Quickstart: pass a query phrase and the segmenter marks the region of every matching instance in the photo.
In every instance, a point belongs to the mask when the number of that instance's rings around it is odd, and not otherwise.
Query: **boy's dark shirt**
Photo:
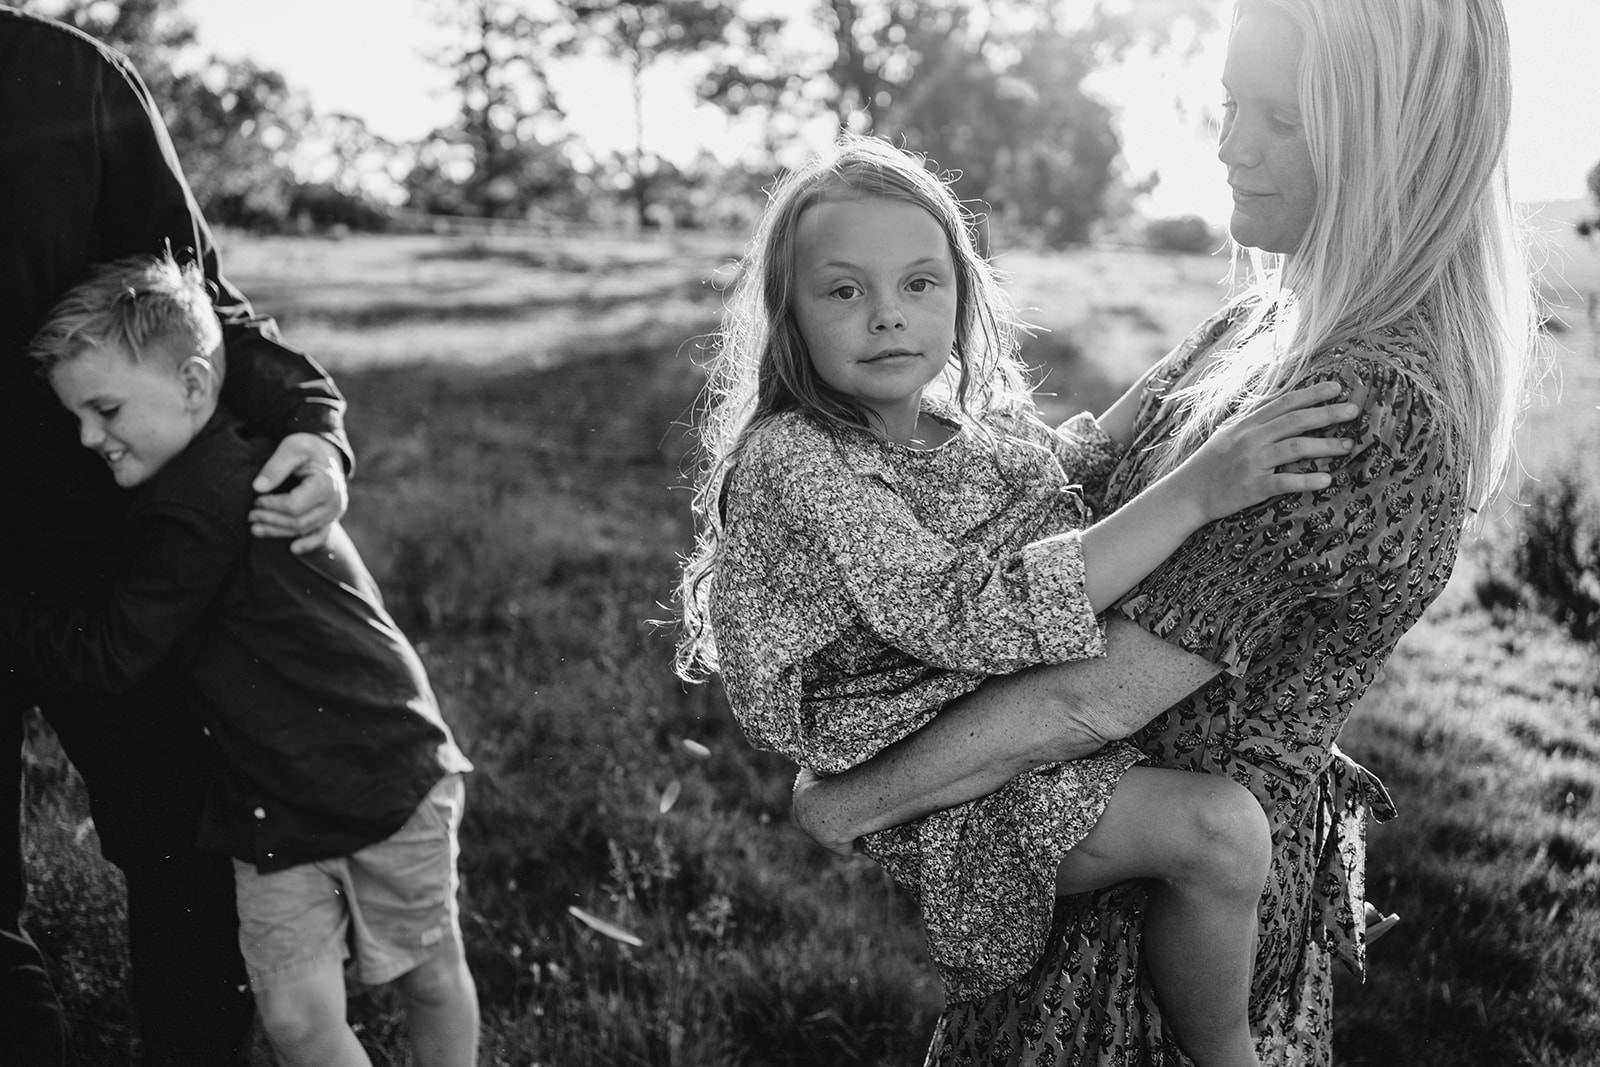
[[[350,456],[342,425],[344,402],[331,380],[312,360],[279,344],[272,320],[256,317],[247,301],[219,272],[215,245],[184,181],[175,152],[147,89],[124,57],[81,32],[10,8],[0,6],[0,159],[0,294],[0,481],[7,489],[6,521],[0,524],[0,586],[15,589],[93,589],[110,567],[116,517],[126,501],[102,462],[77,444],[76,426],[35,373],[25,347],[57,300],[99,263],[129,255],[159,253],[169,244],[178,257],[194,256],[213,285],[230,359],[224,400],[258,433],[275,438],[301,431],[322,434]]]
[[[451,740],[417,654],[382,606],[379,591],[345,532],[335,525],[325,549],[296,558],[285,540],[252,538],[246,516],[254,495],[249,485],[273,443],[242,437],[239,421],[221,407],[190,445],[139,489],[122,525],[129,562],[104,596],[89,606],[45,606],[0,592],[0,641],[15,642],[25,663],[49,685],[71,691],[118,692],[131,688],[170,656],[185,684],[192,712],[205,724],[219,755],[217,776],[203,816],[200,845],[271,870],[350,853],[396,832],[439,778],[471,767]]]

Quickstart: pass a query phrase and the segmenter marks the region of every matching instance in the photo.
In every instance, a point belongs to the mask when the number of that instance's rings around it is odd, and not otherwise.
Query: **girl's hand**
[[[1342,391],[1341,383],[1328,381],[1291,391],[1237,421],[1218,430],[1172,474],[1200,510],[1207,523],[1279,494],[1318,491],[1331,485],[1331,475],[1320,471],[1286,472],[1278,469],[1304,460],[1347,455],[1354,447],[1353,439],[1340,437],[1307,437],[1304,433],[1354,419],[1361,409],[1353,403],[1329,403]]]
[[[840,837],[831,832],[822,814],[819,792],[824,779],[809,770],[802,769],[795,780],[791,811],[793,820],[799,829],[828,850],[842,856],[851,856],[855,854],[855,842],[853,838]]]

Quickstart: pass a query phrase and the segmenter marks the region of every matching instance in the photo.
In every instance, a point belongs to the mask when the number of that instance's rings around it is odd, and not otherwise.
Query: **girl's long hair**
[[[1175,394],[1185,411],[1180,430],[1159,448],[1157,471],[1171,470],[1220,425],[1305,381],[1326,348],[1413,317],[1427,333],[1429,372],[1410,376],[1444,423],[1464,463],[1468,506],[1480,510],[1501,484],[1528,384],[1534,341],[1532,289],[1507,177],[1506,149],[1511,97],[1507,27],[1499,0],[1239,0],[1234,21],[1253,11],[1276,10],[1294,21],[1304,41],[1297,91],[1319,194],[1313,217],[1296,250],[1286,258],[1235,248],[1235,265],[1247,260],[1252,289],[1242,303],[1241,340],[1219,355],[1202,379]]]
[[[779,178],[740,267],[708,368],[708,380],[697,410],[694,514],[697,542],[684,564],[677,594],[681,616],[675,669],[685,680],[701,680],[718,666],[708,613],[712,575],[723,541],[722,499],[725,485],[751,432],[764,421],[784,411],[801,410],[835,427],[876,433],[879,418],[855,399],[832,388],[817,375],[793,315],[796,228],[803,213],[817,203],[881,198],[912,204],[930,213],[945,233],[955,271],[957,296],[955,340],[950,362],[930,389],[945,396],[972,422],[988,412],[1025,410],[1030,403],[1025,371],[1018,354],[1018,322],[990,264],[978,250],[973,217],[953,194],[947,178],[931,171],[923,158],[876,138],[844,134],[829,151]]]

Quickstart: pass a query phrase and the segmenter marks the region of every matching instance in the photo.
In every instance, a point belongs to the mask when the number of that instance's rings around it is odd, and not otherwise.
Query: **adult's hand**
[[[1031,668],[986,680],[978,689],[946,705],[932,721],[854,768],[807,784],[803,801],[798,790],[791,808],[798,826],[828,847],[991,793],[1018,775],[1051,762],[1088,756],[1110,741],[1128,737],[1155,716],[1213,679],[1221,669],[1155,636],[1116,613],[1106,617],[1106,655],[1100,658]]]
[[[294,433],[284,438],[253,482],[253,488],[259,495],[248,517],[254,537],[292,537],[291,552],[301,554],[323,546],[332,524],[340,518],[348,506],[348,491],[342,457],[333,444],[313,433]],[[285,483],[298,479],[291,487]]]
[[[825,817],[832,808],[815,802],[824,787],[825,779],[809,770],[802,769],[796,778],[791,806],[792,817],[797,827],[824,848],[841,856],[852,856],[856,853],[855,839],[836,832]]]

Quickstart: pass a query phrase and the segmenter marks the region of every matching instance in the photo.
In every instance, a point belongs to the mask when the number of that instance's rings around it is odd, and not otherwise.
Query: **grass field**
[[[348,523],[402,623],[419,645],[460,739],[477,764],[463,836],[466,933],[485,1013],[486,1065],[873,1065],[919,1063],[939,997],[909,906],[867,861],[835,861],[787,825],[788,765],[748,750],[715,689],[682,687],[669,673],[670,638],[655,627],[689,536],[682,428],[700,383],[691,338],[715,328],[718,295],[710,280],[738,254],[737,239],[696,236],[664,240],[352,239],[343,242],[227,239],[232,278],[334,371],[351,399],[350,430],[361,460]],[[1403,818],[1372,832],[1369,886],[1405,922],[1374,949],[1368,985],[1341,984],[1336,1045],[1341,1065],[1593,1064],[1600,1041],[1600,676],[1593,654],[1527,611],[1482,609],[1473,593],[1478,551],[1380,677],[1341,742],[1391,786]],[[1104,402],[1218,302],[1221,260],[1102,251],[1003,256],[1015,296],[1048,331],[1032,342],[1057,414]],[[29,747],[31,924],[53,957],[88,1063],[129,1064],[117,874],[98,860],[80,788],[41,727]],[[1531,469],[1562,461],[1594,426],[1600,356],[1581,296],[1600,288],[1598,254],[1561,237],[1573,297],[1559,313],[1563,394],[1530,416],[1525,451]],[[357,993],[351,1010],[377,1064],[406,1064],[392,1004],[383,994]],[[572,906],[620,927],[643,943],[634,948],[575,919]]]

